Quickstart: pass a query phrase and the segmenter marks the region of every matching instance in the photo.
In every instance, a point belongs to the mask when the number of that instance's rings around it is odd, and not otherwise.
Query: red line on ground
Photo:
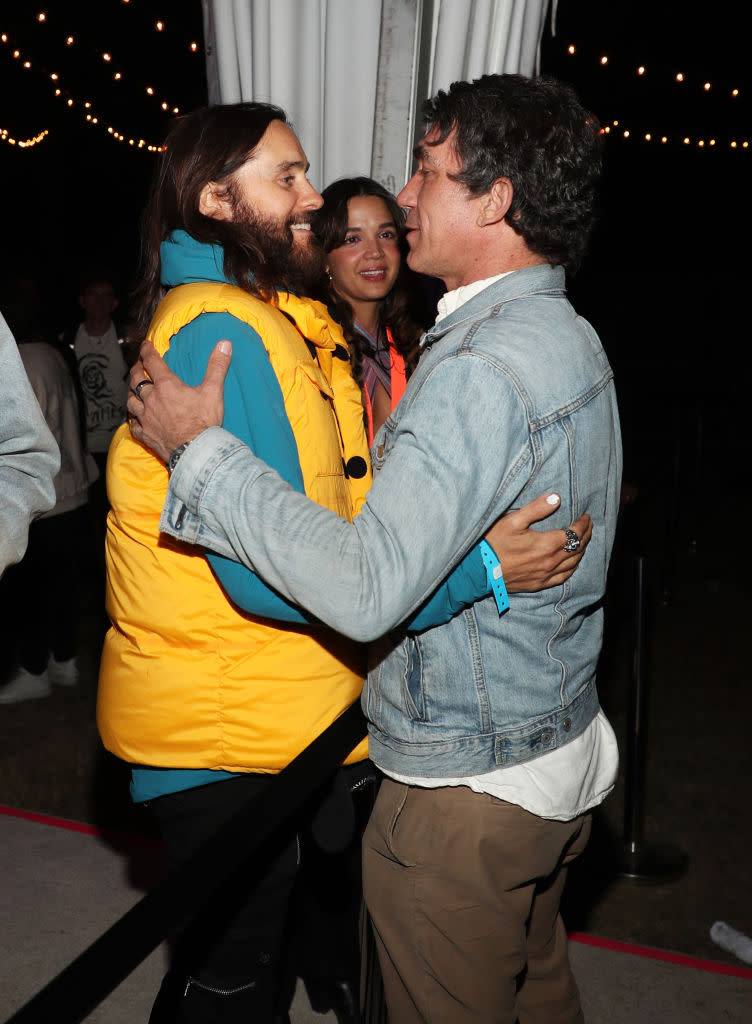
[[[609,939],[578,932],[573,932],[568,935],[569,940],[582,944],[710,972],[730,976],[752,979],[752,969],[730,965],[654,948]],[[163,844],[158,840],[143,836],[137,836],[48,815],[0,805],[0,814],[89,835],[123,841],[133,844],[159,847]]]
[[[146,836],[140,836],[109,829],[104,829],[84,823],[35,812],[14,808],[4,805],[0,805],[0,814],[83,834],[95,836],[106,840],[124,842],[130,844],[160,848],[164,845],[160,840]]]
[[[654,948],[598,937],[583,933],[573,932],[568,935],[570,940],[583,944],[666,962],[682,966],[730,976],[752,979],[752,969],[730,965]]]

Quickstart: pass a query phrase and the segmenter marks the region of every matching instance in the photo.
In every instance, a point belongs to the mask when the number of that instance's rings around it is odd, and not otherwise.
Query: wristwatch
[[[168,472],[171,474],[174,470],[178,461],[188,446],[190,442],[185,442],[174,449],[170,454],[167,463]]]

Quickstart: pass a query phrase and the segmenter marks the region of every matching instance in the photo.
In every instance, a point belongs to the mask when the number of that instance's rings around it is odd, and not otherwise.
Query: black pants
[[[369,762],[338,770],[294,815],[269,846],[223,888],[175,940],[173,966],[164,979],[149,1024],[269,1024],[285,1020],[297,977],[304,978],[312,1002],[322,1013],[331,1007],[332,984],[347,982],[357,1003],[360,971],[359,930],[361,904],[360,840],[377,787],[376,773]],[[275,781],[267,776],[250,774],[159,798],[150,805],[166,843],[171,868],[183,864],[260,790]]]
[[[83,548],[87,519],[86,505],[75,510],[35,521],[30,526],[28,548],[23,560],[6,575],[6,598],[10,606],[10,618],[15,624],[13,632],[16,638],[19,664],[34,675],[45,671],[50,653],[59,661],[67,661],[76,654],[79,606],[79,558]]]
[[[274,1021],[282,973],[280,958],[290,899],[298,868],[298,842],[294,822],[244,868],[229,879],[175,940],[173,964],[163,982],[149,1024],[248,1024],[249,1020],[261,1024]],[[150,806],[166,843],[171,868],[185,862],[253,797],[254,788],[267,785],[269,777],[259,775],[218,782],[152,800]]]

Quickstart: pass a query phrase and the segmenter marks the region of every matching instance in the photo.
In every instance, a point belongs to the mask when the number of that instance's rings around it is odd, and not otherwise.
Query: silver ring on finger
[[[581,540],[574,530],[570,528],[566,528],[565,531],[566,540],[564,546],[564,550],[568,552],[572,552],[577,551],[581,543]]]
[[[136,384],[132,390],[134,394],[137,398],[141,399],[141,391],[145,385],[149,385],[154,386],[154,382],[148,378],[144,378]]]

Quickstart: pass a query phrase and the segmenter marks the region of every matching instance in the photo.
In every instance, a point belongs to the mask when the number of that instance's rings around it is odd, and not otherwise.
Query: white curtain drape
[[[319,188],[344,175],[369,174],[393,191],[398,191],[410,173],[413,146],[419,131],[419,106],[427,96],[459,79],[472,79],[489,72],[517,72],[531,76],[536,71],[541,37],[551,0],[202,0],[210,103],[227,103],[253,99],[274,102],[285,109],[302,141],[311,164],[310,181]]]

